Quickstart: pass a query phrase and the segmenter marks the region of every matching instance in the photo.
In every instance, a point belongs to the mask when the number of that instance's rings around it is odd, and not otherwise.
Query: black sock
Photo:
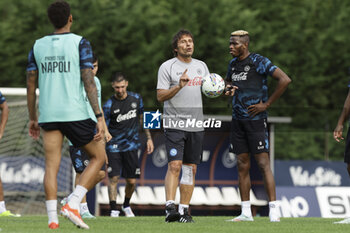
[[[125,208],[130,206],[130,199],[132,198],[127,198],[125,197],[123,205],[124,209]]]
[[[110,201],[110,209],[113,210],[117,210],[117,205],[116,201]]]

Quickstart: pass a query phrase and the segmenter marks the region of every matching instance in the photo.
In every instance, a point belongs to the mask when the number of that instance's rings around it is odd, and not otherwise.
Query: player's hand
[[[187,85],[187,84],[190,80],[189,76],[187,74],[187,70],[189,69],[185,69],[185,70],[180,78],[179,83],[180,88],[181,88]]]
[[[265,111],[267,109],[267,105],[261,101],[259,103],[254,105],[250,105],[248,108],[248,112],[249,116],[253,117],[259,113]]]
[[[239,89],[238,88],[237,86],[233,86],[228,84],[229,85],[226,85],[225,91],[225,95],[229,96],[233,96],[235,94],[235,90]]]
[[[104,131],[104,123],[102,118],[101,117],[99,118],[98,119],[96,126],[97,132],[94,137],[95,142],[96,141],[99,141],[103,139],[104,139],[105,132]]]
[[[335,129],[334,128],[333,136],[336,141],[339,142],[345,138],[342,137],[343,129],[343,125],[337,125]]]
[[[154,149],[154,145],[152,139],[147,139],[147,154],[151,154],[152,153]]]
[[[30,135],[33,139],[37,140],[39,138],[40,134],[40,128],[38,124],[38,121],[30,120],[29,125],[29,137]]]
[[[105,132],[105,138],[106,142],[108,142],[112,139],[112,135],[110,134],[108,130]]]

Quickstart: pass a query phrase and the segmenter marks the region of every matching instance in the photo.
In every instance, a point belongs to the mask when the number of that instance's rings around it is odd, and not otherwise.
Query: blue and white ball
[[[206,97],[211,98],[215,98],[220,96],[224,91],[225,87],[225,83],[222,77],[219,75],[215,73],[211,73],[211,74],[204,77],[203,77],[201,85],[202,92]]]

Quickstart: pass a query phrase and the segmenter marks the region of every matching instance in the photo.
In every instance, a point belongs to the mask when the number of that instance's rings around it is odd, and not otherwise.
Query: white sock
[[[166,206],[170,205],[171,204],[175,204],[175,201],[173,200],[170,200],[166,201]]]
[[[2,213],[6,211],[5,201],[1,201],[0,204],[0,213]]]
[[[83,203],[80,203],[80,213],[90,212],[89,211],[87,202]]]
[[[68,203],[71,198],[73,194],[72,192],[67,198],[67,201]]]
[[[271,214],[277,214],[277,202],[276,201],[272,201],[270,202],[269,203],[269,214],[273,213]]]
[[[247,217],[251,217],[252,215],[251,209],[251,205],[250,201],[243,201],[241,202],[242,214]]]
[[[57,223],[58,224],[57,207],[57,200],[47,200],[46,203],[47,212],[48,216],[48,222],[49,224],[53,222]]]
[[[189,206],[190,205],[179,204],[178,212],[181,214],[179,215],[183,215],[184,213],[184,209],[187,208],[188,210]]]
[[[77,185],[73,192],[69,201],[68,200],[68,205],[73,209],[78,209],[79,211],[79,206],[83,198],[86,194],[88,190],[84,187],[79,185]]]

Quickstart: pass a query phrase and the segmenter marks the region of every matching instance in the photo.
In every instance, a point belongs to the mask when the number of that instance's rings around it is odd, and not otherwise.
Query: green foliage
[[[250,32],[251,38],[250,51],[259,53],[267,57],[289,75],[293,81],[284,95],[270,109],[270,116],[290,116],[294,119],[292,125],[280,127],[286,130],[299,133],[279,135],[278,144],[283,146],[289,143],[290,149],[283,151],[284,146],[277,147],[277,158],[323,159],[324,140],[319,139],[326,129],[331,132],[336,123],[346,96],[350,55],[350,45],[348,37],[350,1],[332,0],[275,0],[269,1],[243,0],[171,0],[88,0],[82,1],[70,0],[74,20],[72,31],[85,37],[90,41],[99,58],[99,76],[103,89],[103,99],[106,100],[112,93],[109,80],[114,71],[124,71],[129,78],[129,89],[142,94],[146,109],[157,109],[162,107],[156,100],[156,86],[158,69],[161,63],[172,57],[171,38],[181,28],[189,29],[193,33],[195,41],[195,57],[206,62],[210,71],[225,77],[227,66],[231,58],[228,52],[228,41],[231,30],[244,29]],[[46,9],[52,0],[15,0],[11,1],[0,1],[0,28],[1,32],[0,43],[0,55],[2,59],[0,66],[0,85],[10,87],[25,87],[25,71],[28,53],[36,39],[54,31],[46,16]],[[204,104],[207,114],[231,114],[228,98],[209,99],[204,97]],[[269,80],[271,94],[276,84],[275,80]],[[301,130],[315,131],[317,135],[310,136]],[[299,154],[304,144],[305,153]],[[332,149],[340,150],[336,144]],[[310,142],[305,144],[306,139]]]

